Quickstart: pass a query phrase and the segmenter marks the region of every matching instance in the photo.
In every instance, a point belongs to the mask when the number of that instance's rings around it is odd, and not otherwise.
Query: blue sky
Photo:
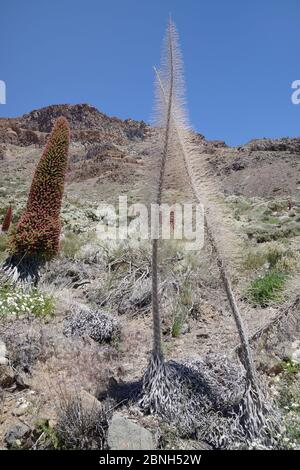
[[[193,127],[210,139],[221,139],[234,146],[256,137],[300,136],[300,107],[291,103],[291,83],[300,78],[299,64],[300,0],[206,0],[28,0],[9,0],[1,4],[0,55],[0,79],[7,83],[7,104],[0,106],[0,116],[16,116],[43,106],[59,103],[90,103],[106,114],[127,118],[150,120],[153,104],[153,65],[159,63],[161,44],[169,13],[171,13],[179,31],[185,66],[189,112]]]

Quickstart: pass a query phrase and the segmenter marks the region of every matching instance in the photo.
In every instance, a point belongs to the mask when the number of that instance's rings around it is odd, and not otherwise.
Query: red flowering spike
[[[4,232],[8,231],[11,224],[12,218],[12,206],[9,206],[6,212],[5,216],[3,220],[2,227],[2,232]]]
[[[65,178],[68,160],[68,151],[70,135],[68,123],[65,118],[61,117],[57,119],[44,151],[38,164],[34,175],[26,207],[17,225],[16,231],[11,240],[11,251],[13,255],[37,255],[49,259],[57,254],[59,250],[60,226],[60,212],[64,188]]]

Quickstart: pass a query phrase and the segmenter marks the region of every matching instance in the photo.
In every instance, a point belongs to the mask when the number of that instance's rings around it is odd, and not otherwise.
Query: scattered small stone
[[[25,374],[16,373],[15,378],[15,380],[18,390],[23,390],[29,388],[29,383],[27,383],[26,379]]]
[[[200,333],[196,335],[197,339],[207,339],[209,336],[209,334],[207,333],[202,332],[204,333]]]
[[[273,365],[273,366],[266,370],[269,375],[275,375],[275,376],[283,372],[283,367],[282,363],[277,363]]]
[[[6,358],[7,356],[7,351],[5,343],[1,340],[0,341],[0,358]]]
[[[16,416],[21,416],[25,414],[28,410],[31,404],[29,401],[27,401],[25,397],[22,397],[17,400],[16,406],[12,412],[13,415]]]
[[[29,407],[29,403],[22,403],[22,404],[18,406],[14,409],[12,413],[14,416],[18,416],[18,417],[23,415],[27,412]]]
[[[5,434],[4,439],[4,441],[8,448],[13,448],[20,447],[26,440],[30,435],[31,431],[30,427],[22,423],[18,424],[16,424],[11,427]]]
[[[183,335],[189,333],[190,331],[190,325],[188,323],[184,323],[181,328],[180,334],[181,333]]]
[[[7,356],[7,351],[5,343],[0,339],[0,366],[7,366],[9,363]]]
[[[15,378],[15,374],[12,368],[8,365],[1,365],[0,368],[0,386],[4,388],[7,388],[13,385]]]
[[[58,422],[57,419],[51,419],[48,421],[48,425],[50,429],[55,429],[57,425]]]
[[[111,423],[108,430],[108,444],[111,450],[151,450],[155,449],[154,439],[150,431],[139,425],[131,421],[125,417],[118,413],[114,413]]]
[[[300,340],[296,340],[292,343],[291,348],[292,352],[291,353],[291,359],[295,362],[300,363]]]
[[[79,395],[79,397],[81,401],[82,406],[86,411],[91,412],[91,411],[96,412],[101,412],[102,410],[102,406],[99,400],[95,397],[89,393],[84,390],[82,390]]]

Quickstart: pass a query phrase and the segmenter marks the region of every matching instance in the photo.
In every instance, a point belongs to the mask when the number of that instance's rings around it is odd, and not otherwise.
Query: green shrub
[[[40,434],[40,440],[43,447],[41,447],[42,449],[59,450],[60,448],[60,441],[55,429],[49,426],[49,421],[46,419],[39,419],[41,420],[37,420],[35,424],[35,428],[36,432]]]
[[[279,219],[275,217],[269,216],[267,216],[263,218],[263,222],[265,223],[274,225],[275,224],[279,224]]]
[[[252,281],[248,289],[248,296],[251,302],[255,305],[259,305],[265,307],[272,301],[276,302],[282,299],[281,291],[282,293],[286,279],[286,274],[278,272],[271,272],[259,277]]]
[[[289,358],[289,359],[284,360],[282,361],[282,365],[284,372],[288,374],[288,375],[293,374],[291,375],[296,374],[300,372],[300,363],[298,363]]]

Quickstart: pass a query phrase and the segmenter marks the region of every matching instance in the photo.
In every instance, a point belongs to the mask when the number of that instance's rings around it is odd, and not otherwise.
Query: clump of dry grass
[[[53,353],[52,336],[47,332],[47,328],[42,321],[37,320],[33,317],[27,317],[29,318],[16,319],[12,322],[2,323],[0,329],[0,336],[6,345],[7,347],[9,360],[14,369],[19,372],[31,373],[32,369],[37,361],[45,362]]]
[[[115,373],[119,366],[120,357],[118,352],[114,346],[106,345],[99,345],[92,340],[77,337],[67,338],[60,332],[55,335],[52,339],[52,348],[53,354],[43,362],[37,362],[33,371],[33,386],[38,390],[45,401],[56,402],[60,394],[61,389],[64,389],[67,393],[76,391],[85,390],[93,394],[98,390],[107,386],[110,377]]]
[[[108,422],[111,416],[112,412],[109,402],[101,405],[89,408],[84,405],[80,396],[70,396],[62,394],[58,406],[58,420],[55,431],[60,448],[76,450],[100,450],[107,447],[106,438],[108,426]]]

